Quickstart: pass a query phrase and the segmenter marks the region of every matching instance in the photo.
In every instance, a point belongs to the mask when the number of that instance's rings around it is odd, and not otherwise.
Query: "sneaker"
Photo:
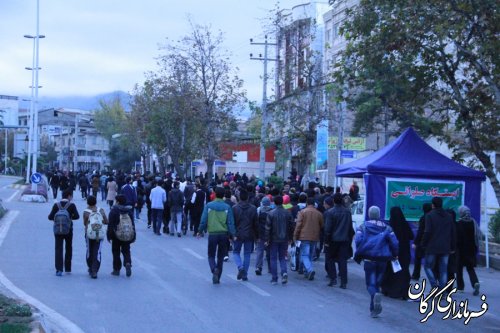
[[[149,223],[147,227],[149,229],[152,227]]]
[[[311,272],[307,274],[307,276],[308,280],[312,281],[313,279],[314,281],[315,271],[311,271]]]
[[[212,279],[213,284],[219,284],[220,282],[219,270],[220,269],[216,268],[213,270]]]
[[[113,270],[111,273],[111,275],[118,276],[120,275],[120,271],[118,270]]]
[[[371,312],[370,310],[370,314],[371,318],[378,318],[379,317],[378,313],[377,315],[373,309]]]
[[[129,277],[130,277],[132,273],[131,270],[131,264],[129,263],[128,262],[125,266],[126,272],[126,276]]]
[[[383,296],[379,293],[375,293],[374,298],[374,306],[373,313],[377,316],[382,312],[381,297]]]
[[[278,281],[277,283],[277,279],[272,279],[271,282],[272,285],[277,285]]]
[[[261,276],[262,274],[262,268],[258,268],[255,270],[255,274],[258,276]]]
[[[223,260],[224,262],[228,262],[229,258],[228,256],[224,256]]]
[[[480,286],[479,282],[478,282],[474,284],[474,290],[473,295],[475,296],[479,295],[479,292]]]
[[[177,233],[177,236],[180,238],[181,237],[181,233]]]
[[[242,277],[243,282],[244,281],[248,281],[248,278],[247,273],[245,270]]]
[[[237,278],[237,280],[241,280],[243,277],[245,272],[244,271],[241,267],[238,271]]]
[[[282,276],[282,283],[283,285],[287,284],[288,280],[288,276],[287,273],[283,273]]]
[[[91,278],[93,279],[97,279],[97,273],[91,273]]]
[[[329,287],[333,287],[333,286],[337,285],[337,279],[331,279],[329,284],[328,285]]]
[[[56,271],[56,276],[62,276],[62,271]]]
[[[342,289],[346,289],[347,287],[345,283],[341,283],[340,288]]]

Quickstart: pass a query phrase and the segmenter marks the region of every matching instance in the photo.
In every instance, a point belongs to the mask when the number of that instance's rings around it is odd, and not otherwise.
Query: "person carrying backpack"
[[[88,208],[84,210],[83,217],[83,221],[85,229],[85,236],[87,249],[86,260],[89,274],[93,279],[97,279],[97,273],[100,267],[101,259],[101,242],[106,236],[106,225],[109,223],[104,209],[96,207],[97,198],[91,195],[87,199]]]
[[[271,200],[267,197],[263,197],[261,201],[260,206],[257,210],[257,213],[259,221],[259,229],[258,238],[256,242],[256,255],[255,274],[261,277],[262,272],[264,257],[264,250],[266,253],[266,257],[268,272],[271,272],[270,263],[270,256],[269,247],[265,247],[265,241],[264,237],[265,233],[265,228],[268,214],[271,210]]]
[[[63,245],[65,245],[64,262],[64,270],[67,274],[71,273],[72,250],[73,228],[73,224],[72,220],[76,220],[79,219],[79,214],[75,204],[71,202],[73,195],[73,191],[70,189],[66,189],[62,194],[62,200],[54,204],[50,213],[48,219],[54,222],[55,250],[55,260],[56,276],[62,276],[63,268]]]
[[[127,277],[131,277],[131,269],[132,265],[130,247],[131,243],[135,242],[136,236],[133,212],[133,207],[126,205],[126,198],[123,194],[116,195],[116,202],[111,209],[108,220],[107,240],[112,243],[113,266],[113,270],[111,274],[119,277],[122,264],[120,253],[123,255],[123,265],[125,268]]]

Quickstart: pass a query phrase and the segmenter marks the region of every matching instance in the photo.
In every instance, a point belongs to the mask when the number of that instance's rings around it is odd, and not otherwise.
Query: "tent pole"
[[[490,268],[489,261],[489,223],[487,215],[487,181],[483,182],[484,186],[483,205],[483,213],[482,220],[486,223],[485,240],[485,258],[486,268],[488,269]]]

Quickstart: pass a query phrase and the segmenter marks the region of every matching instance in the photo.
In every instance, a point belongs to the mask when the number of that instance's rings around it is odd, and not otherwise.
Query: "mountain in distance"
[[[131,96],[127,93],[122,91],[113,91],[115,92],[105,93],[93,96],[74,96],[52,97],[39,97],[39,110],[51,108],[69,108],[85,110],[94,110],[100,107],[99,100],[112,101],[114,98],[119,97],[125,110],[130,111]],[[20,100],[20,107],[23,108],[30,109],[29,101],[22,101],[23,96]]]

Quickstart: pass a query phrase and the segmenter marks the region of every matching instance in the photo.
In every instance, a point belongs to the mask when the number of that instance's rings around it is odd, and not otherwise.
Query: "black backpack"
[[[70,233],[72,226],[72,221],[68,210],[67,209],[71,203],[68,201],[63,208],[60,202],[56,203],[59,210],[54,214],[54,223],[53,230],[55,235],[66,235]]]

